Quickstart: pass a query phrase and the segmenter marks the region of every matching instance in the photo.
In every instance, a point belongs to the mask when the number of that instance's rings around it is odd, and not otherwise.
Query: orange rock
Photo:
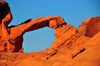
[[[0,48],[0,52],[1,51],[7,52],[10,47],[9,46],[8,38],[9,36],[9,30],[8,25],[11,21],[12,20],[12,16],[10,10],[10,6],[9,8],[8,3],[1,0],[0,3],[1,3],[0,6],[0,47],[1,47],[3,48]]]
[[[85,35],[87,27],[88,24],[92,17],[90,18],[89,18],[83,21],[82,23],[77,29],[79,33],[79,34],[84,35]]]
[[[83,21],[83,22],[77,29],[80,34],[88,37],[92,37],[97,33],[100,31],[99,27],[100,25],[100,17],[93,17],[89,18],[87,20]]]
[[[92,37],[97,33],[100,31],[100,17],[92,17],[87,26],[87,27],[86,31],[85,36]]]
[[[0,58],[0,66],[100,66],[100,31],[99,27],[100,23],[100,17],[93,17],[89,18],[82,23],[78,28],[73,27],[73,26],[66,23],[62,18],[58,16],[42,17],[36,19],[30,20],[32,19],[29,19],[22,24],[21,24],[17,26],[13,26],[8,28],[8,26],[7,26],[12,19],[12,16],[10,12],[9,7],[6,2],[2,1],[0,1],[1,5],[0,3],[0,10],[5,9],[5,5],[7,8],[8,13],[3,15],[6,17],[0,16],[1,21],[0,22]],[[55,35],[55,36],[57,39],[51,46],[51,47],[45,50],[31,53],[22,53],[24,48],[22,48],[23,36],[23,35],[25,32],[34,30],[45,27],[46,26],[47,26],[56,30]],[[4,11],[3,13],[5,13]]]
[[[50,17],[40,17],[41,18],[33,19],[33,20],[29,19],[23,23],[17,26],[13,26],[13,27],[8,27],[8,25],[11,21],[12,20],[12,16],[10,11],[10,9],[8,5],[7,2],[4,2],[4,1],[0,1],[0,3],[2,3],[2,4],[0,4],[1,7],[1,9],[0,9],[1,11],[0,11],[0,14],[1,14],[0,19],[2,20],[0,21],[0,31],[1,33],[0,33],[0,46],[1,48],[0,49],[1,52],[20,52],[21,49],[21,52],[22,52],[22,49],[21,48],[22,48],[22,42],[23,42],[23,35],[26,32],[34,30],[45,27],[45,26],[49,26],[49,27],[54,28],[54,27],[58,27],[59,25],[61,25],[66,22],[64,22],[63,18],[60,18],[59,16],[50,16]],[[54,25],[53,23],[51,23],[52,20],[56,20],[56,23],[55,23],[56,25]],[[51,27],[52,26],[52,24],[55,26]],[[26,26],[26,25],[28,25]]]

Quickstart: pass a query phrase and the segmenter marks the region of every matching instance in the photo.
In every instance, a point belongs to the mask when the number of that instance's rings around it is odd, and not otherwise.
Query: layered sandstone
[[[3,15],[5,16],[1,15],[3,16],[0,15],[0,20],[1,18],[0,25],[0,61],[0,66],[100,66],[100,30],[99,28],[100,24],[100,17],[93,17],[89,18],[84,21],[83,22],[78,28],[73,27],[73,26],[66,23],[63,18],[62,18],[58,16],[42,17],[35,19],[29,19],[23,23],[17,26],[8,27],[8,25],[11,21],[12,20],[12,16],[10,12],[9,7],[7,3],[3,1],[0,1],[0,12],[3,12],[1,14],[5,14]],[[35,52],[31,53],[18,53],[23,51],[22,45],[23,39],[23,35],[25,32],[34,30],[45,27],[47,26],[51,28],[55,29],[55,34],[54,34],[57,40],[51,45],[51,47],[42,51]],[[7,9],[7,13],[3,11],[3,9]]]
[[[8,24],[11,22],[12,18],[12,17],[9,6],[8,6],[7,2],[1,1],[0,2],[1,3],[0,6],[1,6],[0,13],[0,51],[3,52],[22,52],[23,48],[22,47],[23,37],[24,33],[30,31],[34,30],[48,26],[54,29],[58,27],[58,26],[63,24],[66,23],[62,20],[64,19],[58,16],[43,17],[42,17],[35,19],[31,20],[33,19],[29,19],[27,20],[23,23],[17,26],[14,26],[8,27]],[[53,20],[53,24],[52,22]]]

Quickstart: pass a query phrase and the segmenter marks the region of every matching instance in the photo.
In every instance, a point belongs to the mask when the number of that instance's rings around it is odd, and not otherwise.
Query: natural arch
[[[43,17],[38,18],[36,19],[32,19],[34,20],[30,19],[26,20],[25,22],[19,25],[11,27],[8,27],[8,24],[11,22],[12,18],[12,17],[9,6],[8,6],[7,2],[1,1],[0,0],[1,5],[0,3],[1,9],[0,7],[1,12],[2,10],[6,10],[8,12],[3,12],[1,13],[6,17],[2,17],[2,15],[0,17],[1,17],[0,20],[1,18],[0,23],[0,33],[1,31],[0,36],[0,51],[3,52],[22,52],[23,50],[22,45],[23,41],[23,37],[24,33],[29,32],[27,31],[31,31],[42,28],[47,26],[56,30],[57,28],[62,26],[62,25],[67,23],[65,22],[64,22],[63,18],[62,18],[58,16]]]

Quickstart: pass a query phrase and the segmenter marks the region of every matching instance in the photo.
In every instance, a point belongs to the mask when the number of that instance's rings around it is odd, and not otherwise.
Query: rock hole
[[[7,47],[7,43],[5,43],[4,46]]]
[[[50,59],[48,57],[45,59]]]
[[[24,51],[25,53],[29,53],[39,51],[47,49],[45,48],[50,48],[51,45],[56,39],[54,35],[55,31],[54,29],[47,27],[42,28],[37,30],[35,30],[25,33],[23,37],[24,37],[23,45]]]

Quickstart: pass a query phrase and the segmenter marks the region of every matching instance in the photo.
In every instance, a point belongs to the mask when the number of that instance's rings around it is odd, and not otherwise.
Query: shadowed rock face
[[[11,22],[12,18],[11,11],[10,13],[10,8],[7,3],[7,2],[2,1],[0,0],[0,51],[4,51],[3,52],[7,51],[8,48],[9,50],[9,44],[8,40],[9,34],[9,29],[7,25]]]
[[[100,27],[99,29],[100,23],[100,17],[93,17],[89,18],[84,21],[83,22],[78,28],[73,27],[73,26],[66,23],[62,18],[58,16],[42,17],[36,19],[30,20],[32,19],[29,19],[23,23],[17,26],[8,27],[8,25],[11,21],[12,19],[12,15],[11,15],[9,7],[7,3],[3,1],[0,1],[0,14],[3,14],[1,15],[0,16],[0,20],[1,18],[0,25],[0,61],[0,66],[100,66]],[[23,35],[25,32],[34,30],[45,27],[47,26],[56,30],[55,34],[54,34],[57,39],[51,46],[51,47],[42,51],[35,52],[31,53],[17,53],[23,51],[22,45],[23,39]],[[4,12],[3,10],[4,8]]]
[[[92,17],[87,19],[77,28],[77,29],[81,35],[87,36],[88,37],[92,37],[97,33],[100,31],[100,27],[99,29],[100,25],[100,17]]]
[[[100,17],[92,17],[87,26],[87,27],[86,31],[85,36],[92,37],[97,33],[100,31]]]

